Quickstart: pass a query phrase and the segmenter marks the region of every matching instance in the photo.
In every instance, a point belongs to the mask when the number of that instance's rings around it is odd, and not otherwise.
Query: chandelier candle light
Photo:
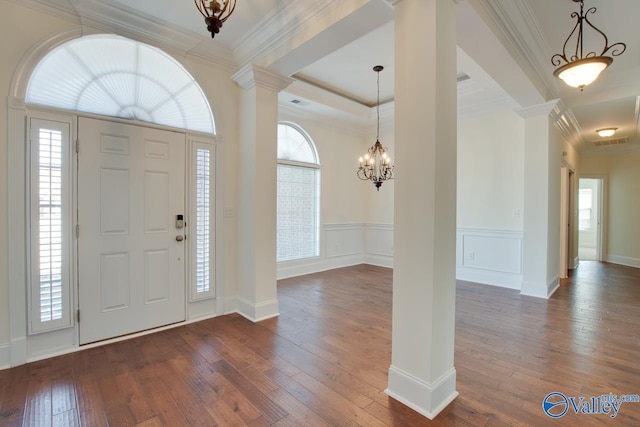
[[[621,55],[626,49],[626,44],[619,42],[609,46],[607,36],[590,22],[589,15],[595,13],[597,9],[593,6],[584,13],[584,0],[571,0],[580,4],[580,12],[572,12],[571,17],[577,20],[576,24],[564,44],[562,53],[554,54],[551,59],[552,65],[560,67],[555,70],[554,75],[563,80],[570,86],[580,88],[581,91],[588,85],[595,81],[601,72],[607,68],[613,61],[612,57]],[[585,52],[583,44],[584,30],[590,28],[603,38],[604,46],[599,54],[593,50]],[[572,48],[575,42],[575,50]],[[607,52],[611,55],[606,57]],[[564,65],[560,66],[564,61]]]
[[[196,6],[205,19],[205,23],[207,24],[207,30],[211,32],[211,37],[214,38],[215,34],[219,33],[223,24],[231,15],[235,9],[236,4],[236,0],[193,0]]]
[[[359,167],[357,171],[357,176],[362,180],[367,180],[372,182],[378,191],[384,181],[393,179],[393,171],[394,167],[391,163],[391,158],[387,155],[388,148],[382,146],[379,140],[380,122],[379,106],[380,104],[380,73],[383,69],[383,66],[378,65],[372,68],[378,74],[377,79],[377,101],[376,105],[377,119],[377,132],[375,144],[369,148],[367,152],[364,156],[359,158]]]

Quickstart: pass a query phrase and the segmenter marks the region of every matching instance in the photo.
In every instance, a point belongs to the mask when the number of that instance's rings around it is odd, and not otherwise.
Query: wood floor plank
[[[0,372],[0,426],[87,426],[132,425],[148,427],[201,425],[214,426],[412,426],[519,426],[578,425],[582,427],[606,425],[640,426],[640,403],[624,403],[614,421],[606,415],[568,414],[560,420],[551,420],[542,410],[542,398],[554,390],[574,397],[640,393],[640,315],[640,270],[610,264],[584,262],[549,300],[527,297],[514,290],[458,281],[456,291],[455,363],[459,396],[432,421],[385,395],[391,353],[392,270],[362,265],[282,280],[278,285],[280,317],[254,323],[235,313],[105,346],[98,347]]]

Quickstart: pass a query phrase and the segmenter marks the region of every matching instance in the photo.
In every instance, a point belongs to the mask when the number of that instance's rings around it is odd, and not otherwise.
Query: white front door
[[[176,227],[176,215],[184,214],[185,140],[185,134],[93,119],[79,118],[78,217],[79,228],[78,249],[80,329],[80,345],[128,334],[185,320],[185,242],[177,239],[185,233]]]

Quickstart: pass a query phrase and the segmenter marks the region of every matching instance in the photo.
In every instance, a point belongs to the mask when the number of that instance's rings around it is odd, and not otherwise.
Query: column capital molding
[[[236,72],[231,78],[242,88],[246,90],[249,90],[257,86],[263,88],[271,90],[277,93],[285,89],[295,81],[290,78],[277,75],[254,65],[248,64]]]
[[[560,100],[559,99],[555,99],[545,103],[536,105],[518,108],[514,110],[517,114],[526,119],[528,118],[545,115],[550,115],[557,105]]]

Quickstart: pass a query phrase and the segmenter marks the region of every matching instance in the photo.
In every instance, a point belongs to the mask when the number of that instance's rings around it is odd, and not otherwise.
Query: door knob
[[[180,235],[177,235],[176,237],[176,241],[180,242],[184,240],[184,236]]]

